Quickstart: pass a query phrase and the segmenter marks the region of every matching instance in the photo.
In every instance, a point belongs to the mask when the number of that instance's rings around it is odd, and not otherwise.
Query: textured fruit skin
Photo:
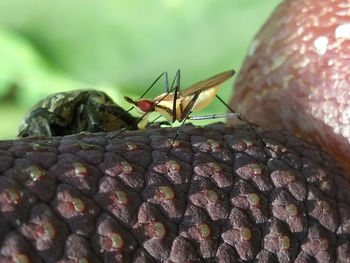
[[[129,131],[115,137],[118,131],[111,133],[83,133],[69,136],[48,138],[34,137],[10,141],[0,141],[0,262],[97,262],[279,262],[316,262],[350,262],[350,182],[330,157],[316,146],[286,133],[276,132],[253,132],[247,126],[227,126],[222,123],[203,127],[185,126],[169,155],[165,155],[177,129],[153,128],[142,131]]]
[[[277,8],[252,42],[235,86],[235,93],[230,105],[238,112],[242,113],[247,119],[266,128],[287,130],[293,133],[318,142],[325,149],[340,160],[350,175],[350,74],[350,2],[346,0],[321,1],[315,0],[286,0]]]

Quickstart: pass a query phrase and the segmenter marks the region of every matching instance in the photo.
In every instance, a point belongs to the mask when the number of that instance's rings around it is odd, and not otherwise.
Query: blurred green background
[[[179,67],[181,70],[181,88],[185,87],[220,72],[230,69],[238,71],[247,51],[251,40],[281,0],[203,0],[197,1],[175,0],[107,0],[103,1],[89,0],[66,1],[62,0],[0,0],[0,139],[15,138],[18,125],[28,109],[40,99],[51,93],[73,89],[92,88],[104,90],[126,109],[129,105],[122,99],[125,94],[136,99],[162,71],[168,71],[171,79]],[[196,115],[201,115],[226,112],[225,107],[215,100],[210,106]],[[223,85],[218,94],[227,101],[231,98],[233,79]],[[161,81],[149,94],[149,99],[164,91],[164,85]]]

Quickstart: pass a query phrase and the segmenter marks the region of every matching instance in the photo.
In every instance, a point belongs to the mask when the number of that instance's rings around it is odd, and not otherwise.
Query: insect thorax
[[[174,96],[176,96],[172,93],[166,94],[168,93],[164,93],[154,98],[154,103],[156,104],[155,111],[161,114],[167,121],[172,122],[174,121],[173,116]],[[181,120],[182,106],[182,97],[178,96],[175,103],[176,107],[176,115],[175,120]]]

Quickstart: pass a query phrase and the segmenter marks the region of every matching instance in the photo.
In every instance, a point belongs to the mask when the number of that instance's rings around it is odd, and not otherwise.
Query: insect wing
[[[203,80],[191,86],[180,92],[180,96],[184,96],[183,97],[192,95],[198,91],[204,91],[220,84],[227,80],[234,75],[235,71],[233,70],[230,70],[223,72],[213,76],[205,80]]]
[[[186,108],[192,100],[196,93],[200,93],[195,102],[191,110],[200,110],[206,107],[211,103],[218,91],[219,87],[223,82],[227,80],[234,74],[234,70],[230,70],[216,75],[206,80],[197,83],[191,86],[180,93],[182,100],[182,108]]]

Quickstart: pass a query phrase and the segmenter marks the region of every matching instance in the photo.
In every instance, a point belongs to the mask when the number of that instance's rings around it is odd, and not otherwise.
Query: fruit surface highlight
[[[321,1],[315,0],[286,0],[277,8],[250,45],[249,51],[236,83],[234,96],[231,102],[231,107],[242,114],[250,121],[268,128],[288,130],[293,133],[320,143],[322,147],[337,158],[350,174],[350,48],[350,2],[346,0]]]

